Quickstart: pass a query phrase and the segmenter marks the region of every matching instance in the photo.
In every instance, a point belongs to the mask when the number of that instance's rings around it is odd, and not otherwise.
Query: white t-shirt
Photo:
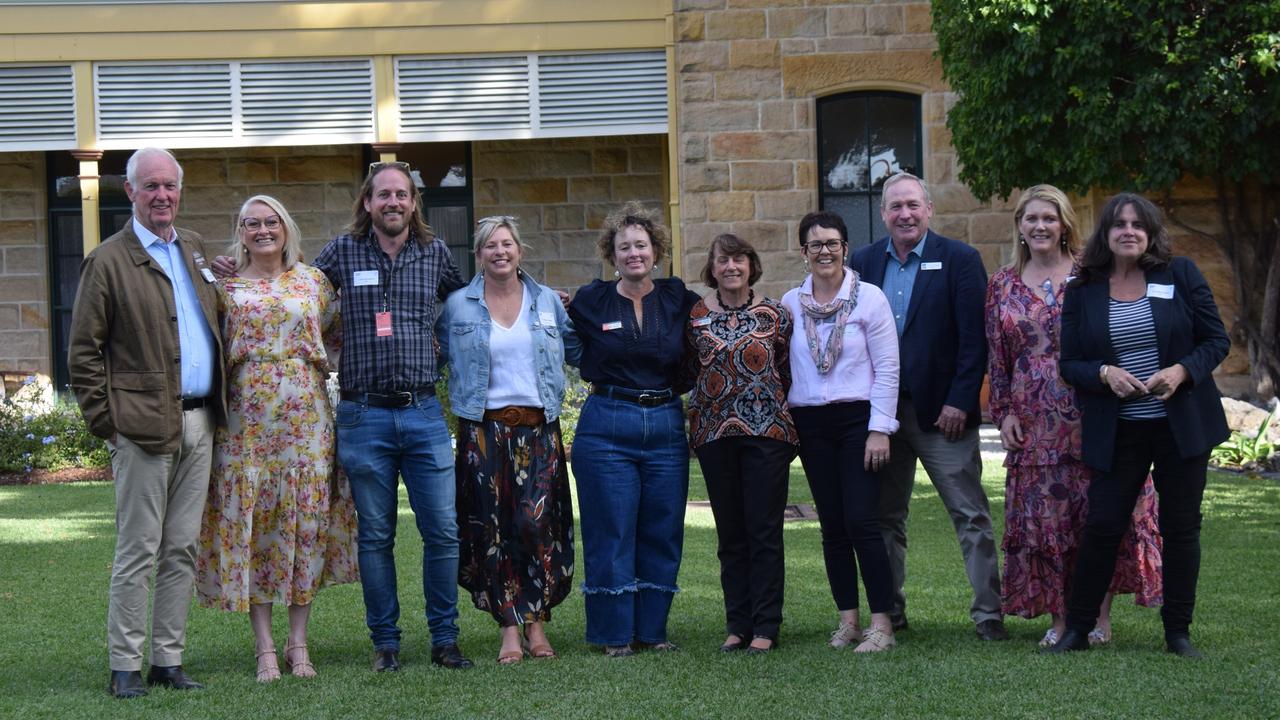
[[[528,319],[528,308],[531,302],[526,286],[521,302],[521,311],[511,328],[505,328],[495,320],[491,321],[489,344],[490,360],[489,383],[485,407],[491,409],[511,406],[544,407],[538,392],[533,342]]]

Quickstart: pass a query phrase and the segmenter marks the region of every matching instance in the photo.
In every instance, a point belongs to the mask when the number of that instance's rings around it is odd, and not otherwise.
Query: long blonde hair
[[[260,203],[266,205],[280,218],[284,232],[284,244],[282,254],[283,271],[287,271],[303,259],[300,243],[300,232],[294,220],[280,201],[272,196],[264,195],[255,195],[246,200],[239,211],[233,230],[233,239],[227,251],[236,261],[237,273],[249,265],[249,252],[242,242],[244,229],[242,225],[246,212],[253,203]]]
[[[1062,228],[1060,251],[1074,258],[1079,256],[1080,246],[1080,236],[1078,231],[1076,214],[1070,202],[1063,191],[1054,186],[1046,184],[1038,184],[1026,189],[1021,195],[1016,205],[1014,216],[1013,262],[1014,270],[1020,274],[1030,259],[1030,250],[1021,237],[1020,223],[1029,202],[1037,199],[1055,205]]]

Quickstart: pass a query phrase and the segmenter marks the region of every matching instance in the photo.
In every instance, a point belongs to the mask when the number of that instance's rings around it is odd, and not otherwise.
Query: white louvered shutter
[[[8,151],[76,148],[74,84],[71,65],[47,66],[0,66],[0,149]]]
[[[396,86],[400,109],[400,140],[497,137],[527,137],[532,124],[528,56],[515,56],[471,58],[398,58],[396,62]]]
[[[96,87],[99,137],[104,140],[207,138],[230,138],[233,131],[233,102],[231,67],[229,63],[203,63],[199,64],[101,64],[96,67]]]
[[[343,61],[240,63],[240,114],[242,135],[254,137],[271,136],[292,138],[311,135],[324,136],[332,142],[372,142],[374,130],[374,105],[372,63],[368,59]]]
[[[665,51],[653,51],[559,55],[543,55],[538,58],[539,121],[543,128],[606,128],[610,126],[649,126],[648,132],[666,132],[667,112],[667,76]]]

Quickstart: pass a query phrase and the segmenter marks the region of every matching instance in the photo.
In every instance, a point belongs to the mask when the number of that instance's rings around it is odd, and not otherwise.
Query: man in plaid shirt
[[[459,555],[452,442],[433,388],[438,377],[433,329],[438,302],[465,283],[446,246],[426,224],[419,192],[405,163],[373,163],[362,186],[348,234],[334,238],[313,262],[329,279],[340,294],[343,345],[340,361],[341,400],[337,409],[338,456],[348,476],[357,510],[359,563],[368,625],[375,652],[372,669],[379,672],[399,670],[399,608],[393,551],[397,518],[398,477],[402,477],[423,543],[423,588],[432,643],[431,662],[454,669],[472,666],[457,647],[457,580]]]

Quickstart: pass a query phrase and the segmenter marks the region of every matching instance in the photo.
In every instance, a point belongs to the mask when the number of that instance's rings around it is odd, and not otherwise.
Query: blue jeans
[[[348,476],[358,516],[358,554],[367,623],[375,650],[398,650],[401,637],[394,552],[398,504],[398,478],[402,476],[423,544],[422,575],[427,617],[433,647],[457,644],[457,589],[459,544],[456,520],[453,451],[439,402],[431,397],[406,408],[385,409],[345,400],[337,408],[338,456]]]
[[[587,642],[599,645],[624,645],[633,641],[657,643],[666,641],[666,622],[674,595],[681,556],[688,485],[689,451],[684,429],[684,414],[680,399],[652,408],[625,401],[594,395],[588,398],[580,416],[571,458],[578,494],[585,577],[582,587],[585,600]]]

